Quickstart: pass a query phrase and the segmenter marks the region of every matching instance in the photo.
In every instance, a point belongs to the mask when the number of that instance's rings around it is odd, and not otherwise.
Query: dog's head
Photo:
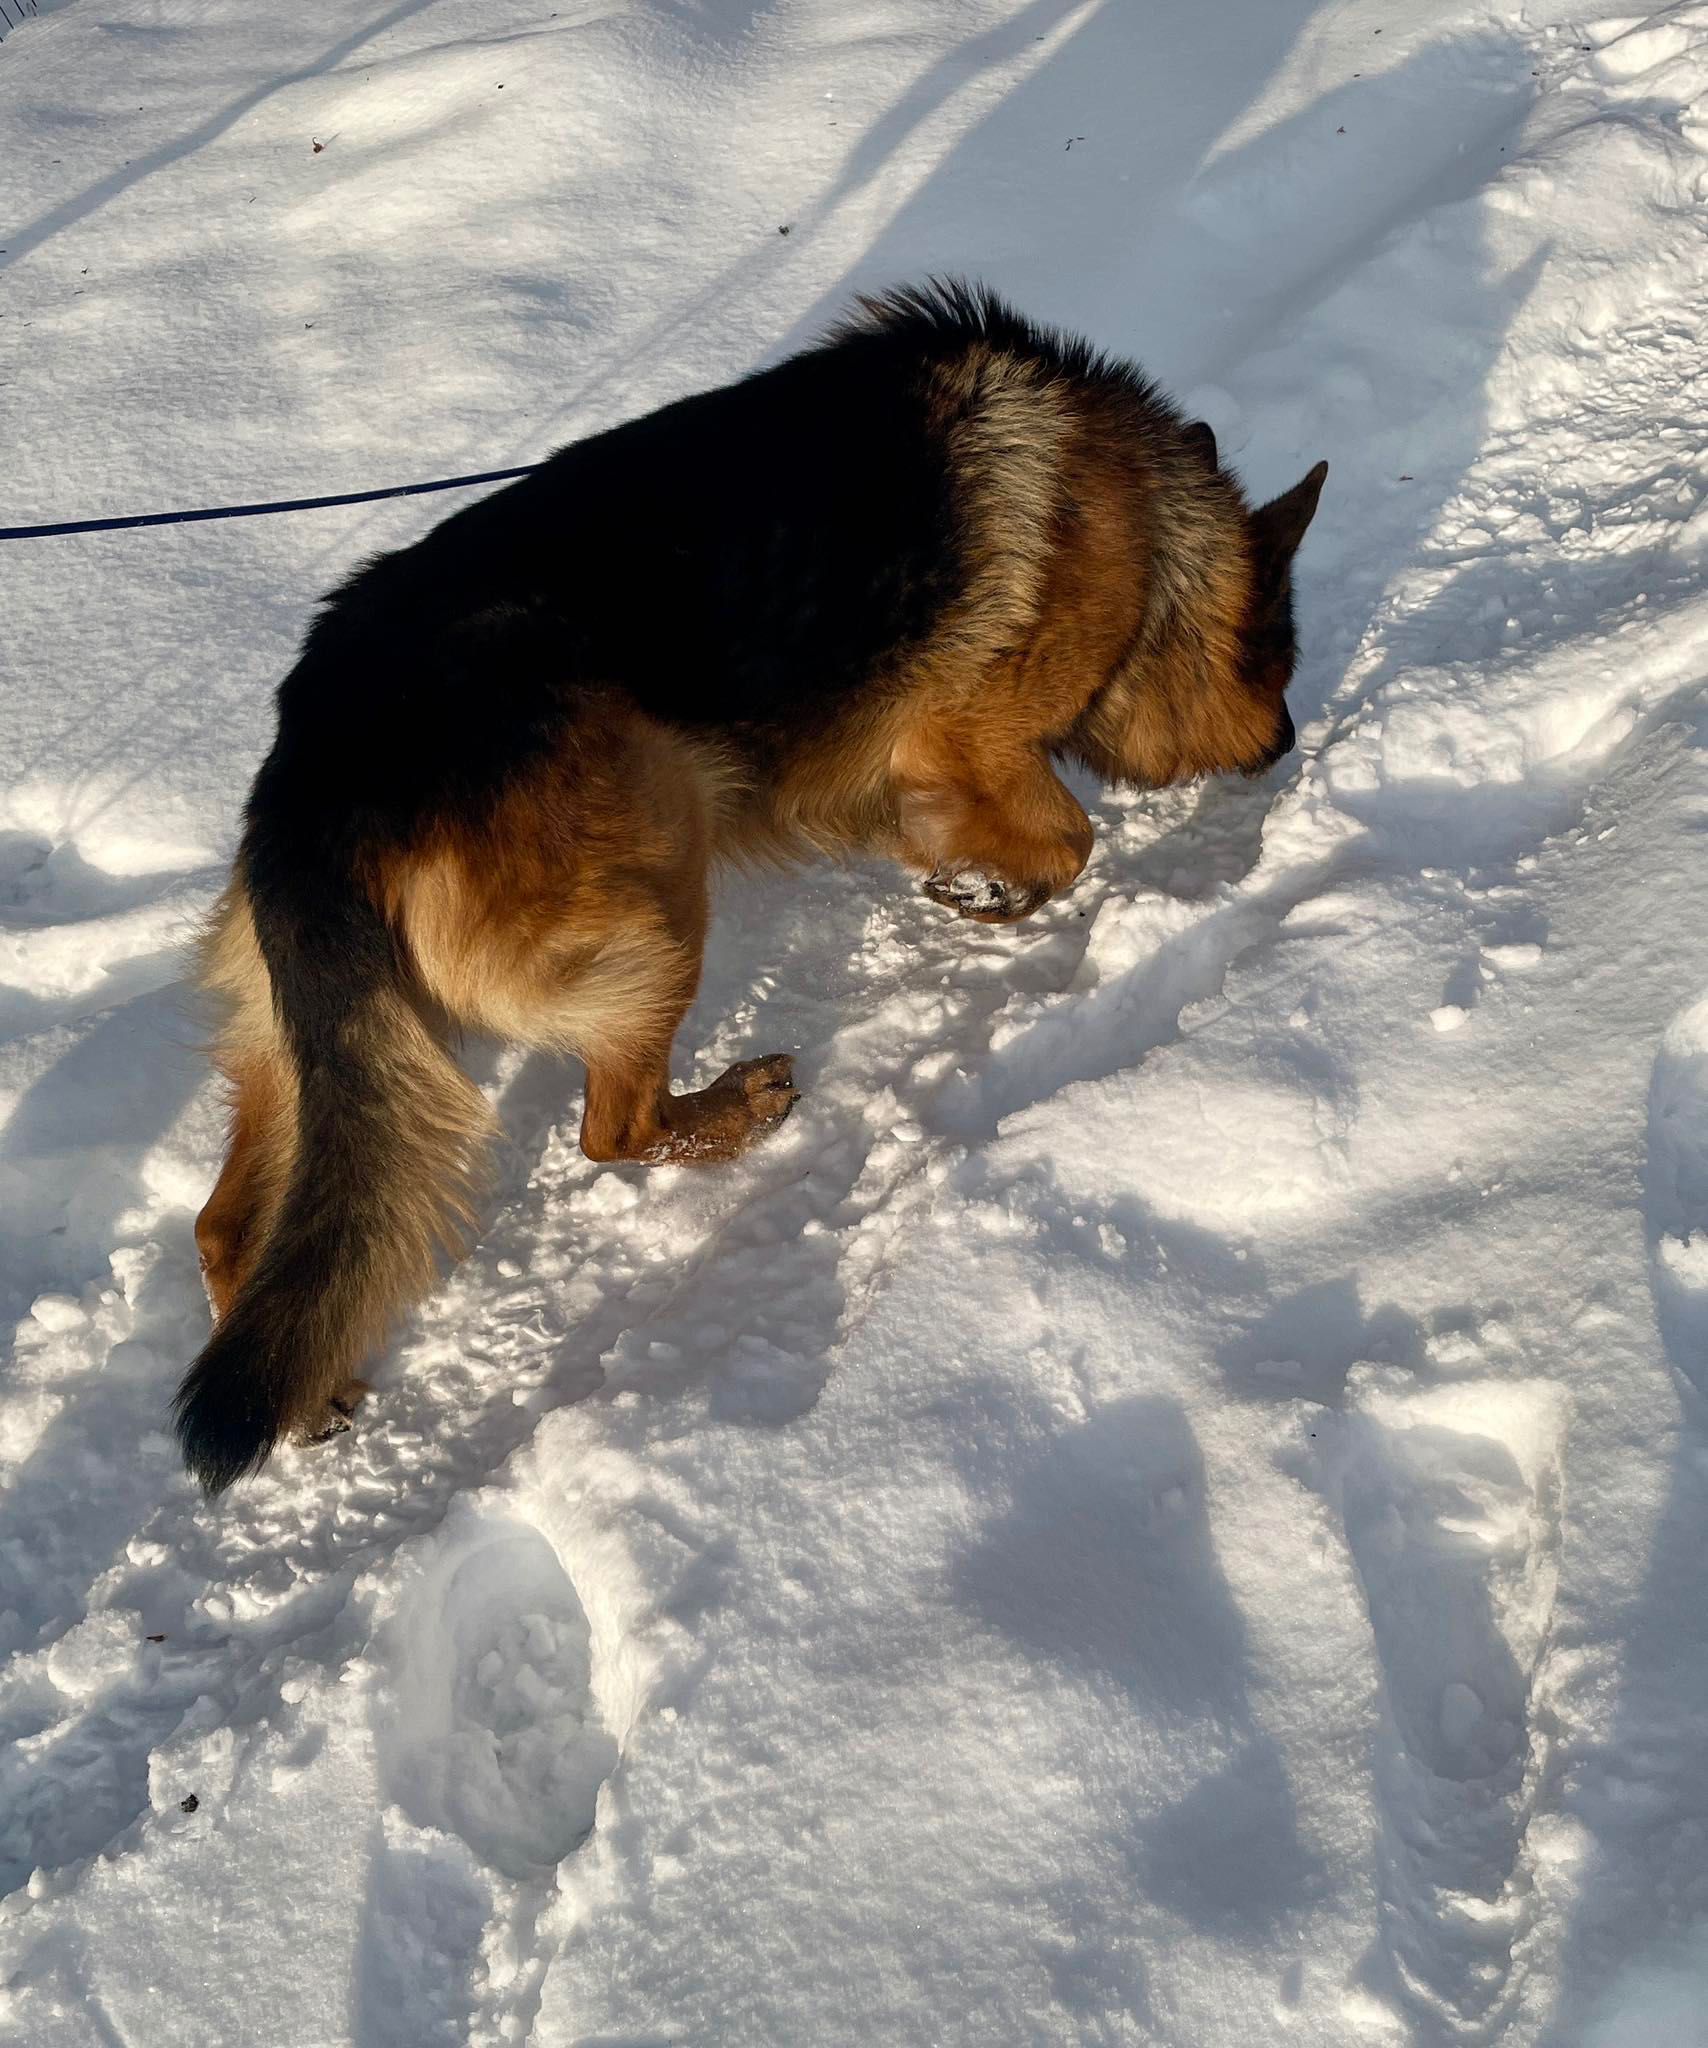
[[[1317,506],[1328,464],[1319,461],[1292,490],[1255,510],[1246,509],[1231,479],[1221,472],[1214,435],[1207,423],[1193,422],[1183,429],[1184,447],[1210,470],[1200,502],[1213,509],[1213,519],[1196,530],[1195,546],[1202,569],[1172,605],[1170,630],[1140,652],[1088,707],[1066,748],[1110,780],[1152,787],[1218,774],[1261,775],[1294,747],[1296,734],[1285,700],[1297,657],[1292,600],[1292,561]]]
[[[1266,720],[1267,737],[1255,754],[1229,764],[1250,776],[1260,775],[1292,749],[1297,735],[1284,698],[1294,672],[1297,654],[1292,598],[1292,563],[1316,509],[1329,465],[1319,460],[1296,486],[1248,515],[1252,571],[1251,593],[1239,638],[1238,680],[1254,709],[1260,730]]]

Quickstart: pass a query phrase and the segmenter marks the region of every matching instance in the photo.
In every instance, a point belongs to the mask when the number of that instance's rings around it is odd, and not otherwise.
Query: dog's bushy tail
[[[319,838],[313,823],[269,806],[266,770],[256,786],[236,879],[265,965],[280,1059],[289,1066],[297,1106],[294,1154],[269,1233],[229,1309],[180,1385],[174,1408],[185,1464],[211,1494],[260,1467],[282,1436],[324,1424],[329,1405],[402,1307],[431,1286],[440,1250],[456,1248],[491,1119],[483,1099],[448,1056],[420,996],[404,948],[363,884],[354,844]]]

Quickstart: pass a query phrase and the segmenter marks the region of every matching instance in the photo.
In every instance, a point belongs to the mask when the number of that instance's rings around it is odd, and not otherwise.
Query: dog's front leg
[[[1015,922],[1072,884],[1088,861],[1094,837],[1087,814],[1056,774],[1042,742],[1005,743],[962,729],[908,735],[895,749],[892,766],[903,860],[921,873],[924,893],[964,917],[983,923]]]

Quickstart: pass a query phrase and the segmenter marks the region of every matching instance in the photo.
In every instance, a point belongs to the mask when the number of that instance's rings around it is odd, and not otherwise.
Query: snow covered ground
[[[954,268],[1139,358],[1205,417],[1258,493],[1329,457],[1330,487],[1301,561],[1300,751],[1264,784],[1097,800],[1100,849],[1074,894],[1012,931],[959,926],[878,868],[731,885],[686,1043],[700,1075],[746,1053],[796,1047],[808,1094],[777,1141],[721,1175],[595,1170],[576,1151],[578,1072],[477,1047],[508,1143],[482,1244],[395,1346],[357,1433],[206,1506],[176,1469],[163,1410],[205,1324],[189,1225],[216,1169],[220,1118],[182,995],[180,944],[212,893],[310,601],[365,551],[411,538],[453,500],[0,547],[0,1313],[15,1332],[0,1408],[0,2039],[37,2048],[497,2044],[1483,2044],[1685,2048],[1708,2041],[1708,836],[1707,4],[1605,13],[1546,0],[938,0],[375,1],[73,0],[10,33],[1,51],[0,524],[356,488],[509,463],[798,344],[862,287]]]

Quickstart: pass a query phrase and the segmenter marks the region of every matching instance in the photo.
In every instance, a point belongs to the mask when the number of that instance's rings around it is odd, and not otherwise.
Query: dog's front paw
[[[1039,907],[1052,892],[1044,883],[1017,881],[976,865],[935,870],[922,883],[924,894],[965,918],[986,923],[1008,922],[1023,918]]]

